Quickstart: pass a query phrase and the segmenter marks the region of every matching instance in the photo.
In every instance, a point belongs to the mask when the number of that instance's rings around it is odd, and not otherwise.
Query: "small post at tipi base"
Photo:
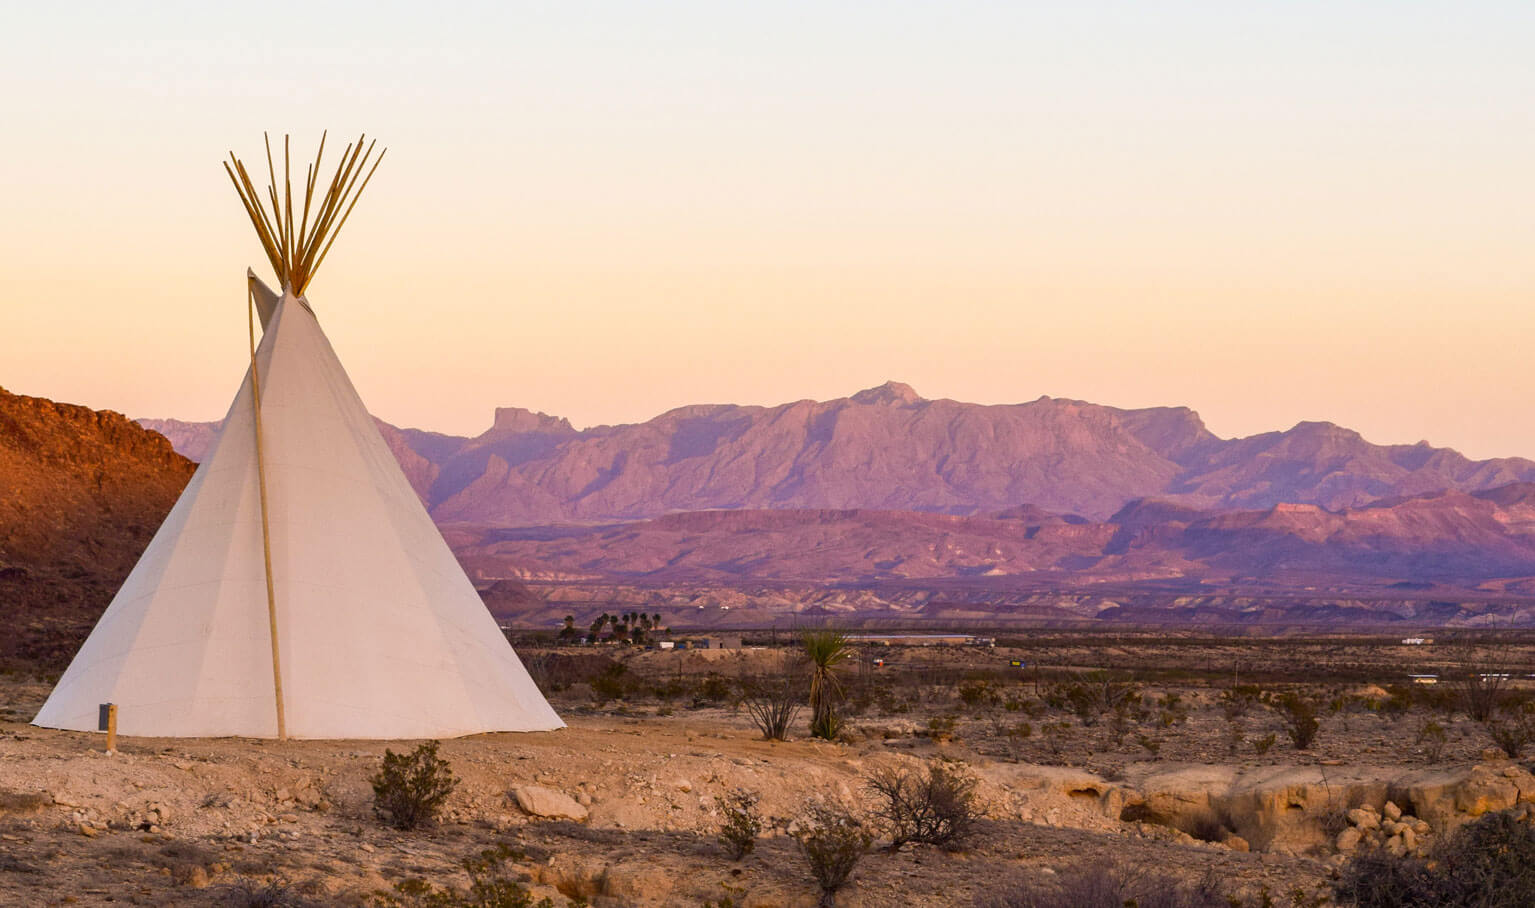
[[[98,728],[107,733],[106,754],[116,754],[117,718],[118,706],[114,703],[100,704]]]

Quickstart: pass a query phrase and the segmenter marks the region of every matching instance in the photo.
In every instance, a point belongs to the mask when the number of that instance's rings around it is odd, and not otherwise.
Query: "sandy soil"
[[[407,834],[386,829],[372,816],[369,779],[387,746],[399,750],[413,742],[124,739],[116,756],[102,754],[103,736],[39,729],[24,724],[47,693],[44,684],[0,681],[0,904],[225,904],[236,884],[280,879],[321,904],[360,904],[408,876],[465,885],[459,861],[497,843],[509,843],[524,855],[515,864],[532,889],[564,905],[564,896],[586,897],[595,905],[697,905],[727,895],[757,908],[815,904],[815,886],[786,829],[813,797],[859,802],[867,772],[878,765],[943,758],[978,775],[989,816],[966,851],[951,854],[927,847],[869,854],[838,902],[846,906],[964,905],[1011,874],[1048,874],[1081,860],[1143,863],[1195,878],[1210,873],[1249,891],[1318,891],[1329,871],[1321,858],[1245,853],[1143,823],[1123,823],[1045,789],[1018,764],[978,751],[967,741],[873,735],[855,743],[763,742],[745,715],[722,708],[627,707],[620,713],[576,707],[591,698],[580,685],[557,698],[571,727],[552,733],[486,735],[444,742],[441,752],[462,780],[439,826]],[[772,826],[753,855],[731,862],[714,840],[720,817],[714,799],[738,787],[756,793]],[[591,806],[582,822],[529,817],[508,793],[529,784],[561,791]]]

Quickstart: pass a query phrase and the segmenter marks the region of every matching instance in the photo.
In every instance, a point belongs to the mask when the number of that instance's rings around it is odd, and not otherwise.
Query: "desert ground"
[[[518,646],[569,727],[548,733],[483,735],[442,742],[440,752],[460,781],[435,825],[405,833],[379,822],[369,781],[386,750],[407,751],[420,742],[121,739],[116,755],[103,753],[104,735],[39,729],[26,724],[48,692],[46,680],[0,676],[0,904],[371,904],[412,878],[465,889],[464,859],[507,845],[501,872],[551,904],[795,906],[816,904],[820,893],[791,834],[811,802],[824,801],[867,821],[876,841],[836,899],[839,906],[974,905],[1009,891],[1047,885],[1076,866],[1115,864],[1209,882],[1255,905],[1266,893],[1280,904],[1325,904],[1338,868],[1359,848],[1419,851],[1475,816],[1535,801],[1535,776],[1496,746],[1492,732],[1527,720],[1516,708],[1535,656],[1531,641],[1469,637],[1413,645],[1368,638],[1230,639],[1195,636],[1056,634],[1000,640],[997,647],[861,647],[841,671],[843,730],[835,742],[810,738],[802,711],[784,742],[765,741],[739,697],[756,679],[801,676],[792,646],[668,652],[619,647]],[[893,854],[873,811],[869,776],[883,768],[936,766],[973,778],[980,817],[969,837],[955,846],[908,845]],[[737,790],[756,795],[765,828],[755,851],[737,862],[717,843],[722,799]],[[1469,718],[1453,676],[1482,669],[1508,675],[1498,715],[1484,723]],[[1319,722],[1314,742],[1299,750],[1286,729],[1286,693],[1312,704]],[[1440,685],[1410,684],[1409,673],[1437,673]]]

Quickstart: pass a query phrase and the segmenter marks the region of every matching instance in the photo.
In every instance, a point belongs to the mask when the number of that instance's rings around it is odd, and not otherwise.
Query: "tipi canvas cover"
[[[95,730],[99,704],[118,704],[118,730],[125,735],[333,738],[438,738],[483,732],[555,729],[564,725],[535,686],[409,485],[333,351],[305,297],[269,291],[251,276],[252,293],[265,331],[218,438],[168,517],[34,720],[40,726]],[[253,374],[260,377],[260,464]],[[265,545],[261,474],[265,481]],[[279,698],[286,721],[279,729]]]

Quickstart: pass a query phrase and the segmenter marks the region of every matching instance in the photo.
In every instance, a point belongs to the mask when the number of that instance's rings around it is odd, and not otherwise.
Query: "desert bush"
[[[1229,720],[1236,720],[1249,714],[1253,708],[1261,702],[1263,691],[1258,685],[1234,684],[1221,692],[1219,702],[1223,715]]]
[[[930,717],[927,724],[927,735],[935,741],[943,742],[952,740],[955,736],[955,731],[957,723],[957,717],[949,714]]]
[[[741,682],[741,701],[765,740],[785,740],[789,728],[802,708],[795,680],[786,673],[766,678]]]
[[[431,822],[459,783],[448,763],[437,756],[439,741],[430,741],[420,745],[412,754],[398,754],[386,749],[380,770],[370,780],[374,793],[374,811],[387,825],[404,830],[413,829]]]
[[[875,771],[867,778],[867,787],[876,799],[875,815],[884,822],[891,837],[890,851],[895,851],[909,843],[929,844],[949,849],[957,848],[971,833],[982,813],[976,795],[976,780],[955,770],[934,763],[924,772],[905,767],[887,767]]]
[[[1362,853],[1345,865],[1334,888],[1340,903],[1361,908],[1428,908],[1432,906],[1477,906],[1483,908],[1527,908],[1535,891],[1535,830],[1523,812],[1505,811],[1484,815],[1442,840],[1427,859],[1411,856],[1392,856],[1378,849]]]
[[[310,908],[316,904],[305,898],[295,890],[290,881],[285,877],[279,875],[265,881],[243,877],[230,884],[218,888],[218,904],[227,908]]]
[[[823,907],[835,905],[835,893],[844,886],[872,843],[872,837],[861,822],[845,808],[822,802],[812,805],[801,819],[793,835],[821,891],[820,903]]]
[[[1487,722],[1502,704],[1505,697],[1506,676],[1498,672],[1487,672],[1469,671],[1456,678],[1453,683],[1455,689],[1459,697],[1459,704],[1469,717],[1478,722]]]
[[[537,900],[516,880],[509,878],[505,865],[508,860],[524,856],[505,845],[500,845],[460,862],[470,878],[470,887],[464,891],[452,886],[437,887],[428,881],[418,878],[407,878],[396,883],[392,893],[376,893],[371,903],[378,908],[554,908],[554,903],[548,898]]]
[[[812,715],[810,730],[813,736],[834,741],[843,724],[835,712],[835,704],[841,693],[841,686],[838,677],[838,667],[854,655],[854,650],[844,634],[835,630],[806,631],[801,638],[805,652],[811,663],[811,677],[809,700]]]
[[[695,708],[711,705],[715,705],[728,702],[731,698],[732,692],[732,686],[729,681],[717,672],[709,672],[698,685],[694,693],[693,704]]]
[[[736,789],[722,800],[721,809],[723,820],[717,838],[734,860],[740,860],[755,849],[756,839],[762,828],[760,817],[757,811],[758,798],[747,792]]]
[[[1535,723],[1528,714],[1521,714],[1490,719],[1485,726],[1494,743],[1511,759],[1518,759],[1527,746],[1535,739]]]
[[[1134,710],[1139,704],[1140,698],[1139,689],[1133,683],[1117,680],[1106,672],[1093,672],[1079,680],[1059,685],[1047,696],[1047,701],[1053,706],[1069,710],[1086,726],[1095,726],[1102,716],[1122,710]]]
[[[1265,755],[1277,741],[1277,737],[1274,733],[1270,733],[1261,738],[1254,738],[1252,741],[1254,748],[1256,754],[1260,756]]]
[[[960,683],[957,692],[960,699],[967,707],[978,708],[991,707],[999,704],[1001,698],[990,683],[984,680],[974,680]]]
[[[1072,727],[1070,723],[1062,721],[1045,723],[1041,727],[1042,737],[1052,756],[1057,759],[1061,758],[1064,753]]]
[[[1304,750],[1309,748],[1317,736],[1320,726],[1315,703],[1309,699],[1295,693],[1287,693],[1270,700],[1269,704],[1278,714],[1284,729],[1296,750]]]
[[[1030,722],[1022,721],[998,728],[997,735],[1002,741],[1007,757],[1013,762],[1022,762],[1025,750],[1025,743],[1033,734],[1033,727]]]
[[[523,653],[521,660],[531,679],[540,692],[547,697],[560,689],[553,678],[551,669],[554,659],[552,653],[539,651]]]
[[[611,700],[622,699],[628,694],[630,686],[627,676],[627,666],[620,662],[609,662],[590,682],[594,699],[599,706]]]
[[[1438,763],[1441,759],[1447,743],[1447,733],[1443,725],[1432,719],[1426,719],[1419,725],[1416,737],[1416,743],[1425,747],[1425,754],[1430,762]]]
[[[1213,877],[1192,884],[1153,869],[1126,865],[1105,866],[1098,862],[1085,862],[1040,883],[1022,877],[993,887],[976,901],[977,908],[1166,908],[1232,908],[1242,903],[1221,890]]]

